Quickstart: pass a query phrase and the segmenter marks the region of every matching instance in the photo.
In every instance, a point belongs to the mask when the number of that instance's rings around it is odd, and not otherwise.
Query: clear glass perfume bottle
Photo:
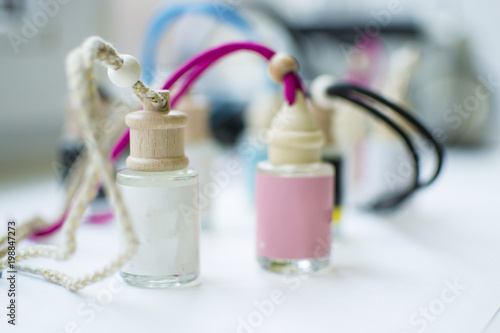
[[[274,120],[269,133],[269,161],[259,162],[257,166],[256,183],[257,231],[257,259],[262,267],[271,271],[281,273],[308,273],[326,268],[329,264],[331,237],[331,220],[333,205],[333,168],[330,164],[321,162],[321,149],[323,142],[323,135],[318,129],[305,103],[302,93],[296,92],[296,102],[292,106],[284,105]]]
[[[214,169],[214,162],[217,156],[218,146],[212,135],[210,128],[210,106],[207,100],[202,96],[189,93],[177,104],[176,108],[189,116],[189,125],[185,131],[185,147],[186,153],[189,157],[191,166],[195,167],[199,173],[200,189],[201,193],[200,200],[200,207],[201,225],[203,229],[210,229],[212,226],[212,211],[216,198],[207,193],[206,188],[209,183],[213,181],[212,176]]]
[[[128,169],[120,170],[117,175],[117,184],[130,217],[131,223],[139,241],[138,250],[131,260],[122,267],[121,274],[125,281],[132,285],[150,288],[169,288],[184,285],[197,279],[199,272],[199,243],[200,221],[198,196],[199,192],[198,173],[193,169],[187,168],[188,160],[184,155],[184,128],[187,122],[187,116],[183,113],[169,110],[168,104],[164,109],[151,111],[151,105],[144,105],[144,111],[131,112],[126,118],[126,122],[130,129],[130,155],[126,161]],[[162,92],[168,98],[169,93]]]
[[[207,189],[213,181],[212,174],[214,171],[214,161],[215,161],[218,149],[215,139],[209,138],[199,142],[186,143],[186,152],[190,157],[190,164],[197,169],[199,173],[200,201],[200,209],[201,227],[205,230],[213,228],[213,210],[214,204],[217,199],[217,196],[213,196]]]
[[[198,174],[195,169],[187,168],[181,170],[162,172],[145,172],[133,171],[128,169],[120,170],[117,175],[117,183],[139,241],[139,247],[138,251],[131,261],[124,267],[121,273],[122,277],[129,283],[136,286],[156,288],[177,286],[194,281],[199,276],[199,212],[197,208]]]

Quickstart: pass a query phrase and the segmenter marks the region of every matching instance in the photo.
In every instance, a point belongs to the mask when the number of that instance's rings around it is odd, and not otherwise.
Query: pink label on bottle
[[[333,201],[333,176],[313,177],[283,177],[264,174],[258,172],[256,176],[257,239],[257,251],[258,255],[271,258],[286,259],[323,258],[330,255],[332,205]]]

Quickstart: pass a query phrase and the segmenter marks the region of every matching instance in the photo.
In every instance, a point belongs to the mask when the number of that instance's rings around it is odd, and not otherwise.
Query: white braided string
[[[114,180],[112,168],[96,139],[93,135],[98,126],[95,114],[97,107],[97,92],[93,76],[94,64],[96,60],[113,69],[118,69],[124,62],[110,44],[97,37],[90,37],[81,46],[70,53],[67,58],[67,74],[71,100],[73,106],[78,112],[84,133],[89,161],[85,174],[75,198],[71,202],[71,208],[64,222],[64,226],[66,233],[66,242],[63,248],[50,245],[38,245],[21,249],[16,254],[16,262],[14,267],[19,271],[42,276],[48,281],[61,285],[70,290],[75,291],[80,289],[87,285],[98,281],[114,273],[135,254],[138,243],[137,238],[129,220],[128,214],[124,206]],[[31,267],[19,262],[29,258],[38,257],[45,257],[60,260],[67,260],[74,254],[76,247],[75,234],[86,209],[95,196],[101,179],[110,204],[114,208],[116,219],[121,223],[126,240],[125,250],[115,259],[94,273],[80,277],[71,277],[61,272],[49,269]],[[163,96],[145,86],[142,82],[138,81],[133,87],[134,91],[141,100],[148,98],[152,103],[161,106],[168,102]],[[44,220],[35,218],[18,227],[22,236],[26,235],[40,227]],[[8,258],[2,249],[0,253],[0,270],[8,266]],[[3,235],[0,239],[0,245],[7,242],[7,237]],[[22,237],[18,237],[15,242],[19,242]]]
[[[140,81],[139,81],[132,87],[137,96],[141,101],[145,98],[151,99],[152,102],[159,105],[163,109],[169,101],[164,96],[153,90],[152,90],[146,86]]]

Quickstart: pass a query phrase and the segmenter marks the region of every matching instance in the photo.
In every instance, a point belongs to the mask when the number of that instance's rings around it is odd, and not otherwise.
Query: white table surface
[[[202,273],[199,285],[175,290],[148,290],[128,286],[117,276],[74,293],[36,278],[18,275],[18,324],[14,328],[8,325],[5,313],[0,316],[0,332],[246,332],[357,332],[409,333],[418,332],[451,332],[455,333],[500,332],[500,320],[496,320],[485,330],[486,326],[500,305],[500,151],[485,150],[481,151],[450,151],[442,176],[434,186],[416,196],[411,203],[395,214],[382,216],[351,211],[346,213],[340,236],[335,242],[331,266],[327,271],[301,279],[284,277],[260,269],[255,260],[253,212],[250,205],[243,200],[243,181],[236,178],[217,200],[215,228],[202,234]],[[0,190],[2,227],[8,218],[14,217],[20,221],[37,213],[47,216],[54,214],[62,196],[54,178],[11,183]],[[69,262],[59,263],[38,259],[37,264],[59,268],[74,275],[92,271],[117,253],[117,231],[115,223],[104,225],[83,225],[78,237],[77,255]],[[264,315],[256,304],[268,304],[275,293],[282,293],[281,301]],[[0,281],[0,308],[7,313],[6,279]],[[426,320],[418,314],[419,309],[430,307],[441,313]],[[447,284],[456,282],[466,288],[455,297],[447,291]],[[438,300],[444,296],[454,298],[447,303]],[[244,321],[249,325],[243,328],[240,321]]]

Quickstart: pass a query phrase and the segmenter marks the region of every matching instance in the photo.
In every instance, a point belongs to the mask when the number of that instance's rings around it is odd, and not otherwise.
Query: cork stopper
[[[211,134],[209,123],[210,104],[205,99],[200,96],[194,95],[190,93],[179,101],[176,107],[179,111],[186,113],[189,118],[189,125],[185,131],[185,137],[186,143],[198,142],[210,138]]]
[[[301,164],[316,163],[321,161],[321,149],[324,142],[323,135],[317,126],[313,117],[306,104],[304,96],[301,91],[296,91],[296,97],[293,105],[284,104],[272,121],[271,128],[268,133],[268,142],[269,146],[268,150],[269,160],[272,164],[278,165],[283,164]]]
[[[168,103],[163,107],[159,107],[145,100],[144,103],[144,110],[130,113],[125,117],[125,122],[130,128],[130,156],[126,159],[126,164],[128,168],[135,171],[154,172],[170,171],[179,170],[187,167],[189,160],[184,154],[184,128],[187,124],[187,114],[176,111],[170,111],[170,95],[168,90],[159,92],[165,97]]]

